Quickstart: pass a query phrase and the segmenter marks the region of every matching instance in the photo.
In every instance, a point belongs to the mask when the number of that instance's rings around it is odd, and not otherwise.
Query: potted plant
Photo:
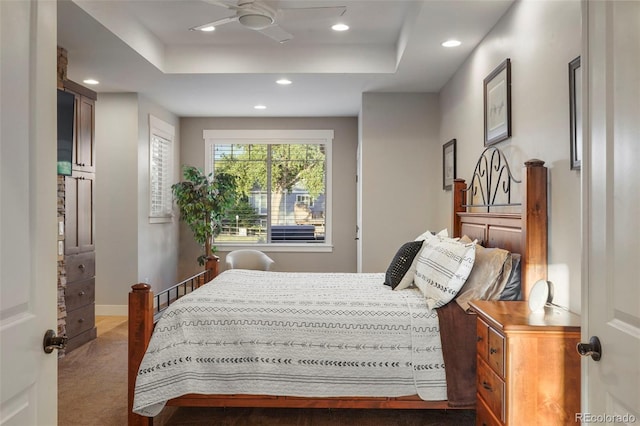
[[[222,173],[216,173],[215,178],[212,174],[206,175],[198,168],[191,166],[184,166],[183,171],[184,181],[171,185],[173,195],[180,212],[180,220],[186,222],[192,232],[197,243],[204,248],[204,253],[198,257],[199,264],[204,265],[207,259],[213,255],[215,249],[213,245],[214,238],[220,234],[222,218],[235,203],[235,179],[233,175]]]

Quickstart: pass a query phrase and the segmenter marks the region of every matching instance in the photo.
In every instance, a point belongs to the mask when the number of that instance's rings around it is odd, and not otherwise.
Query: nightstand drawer
[[[478,358],[477,375],[477,390],[489,409],[500,421],[504,421],[504,411],[503,406],[505,385],[501,378],[482,360]]]
[[[475,300],[470,302],[471,309],[478,314],[477,330],[480,337],[487,330],[487,352],[485,358],[481,353],[483,346],[478,343],[477,370],[477,424],[516,426],[533,424],[548,425],[562,425],[575,424],[575,413],[580,412],[580,392],[581,362],[575,348],[580,339],[580,317],[565,310],[546,306],[544,316],[532,315],[526,301],[485,301]]]
[[[476,426],[501,426],[503,425],[495,416],[490,410],[482,399],[478,397],[476,412]]]
[[[489,327],[488,334],[488,357],[487,359],[489,364],[501,377],[505,378],[504,360],[505,356],[505,342],[504,337],[493,329]]]
[[[488,337],[489,327],[483,320],[477,319],[477,355],[484,360],[488,360]]]

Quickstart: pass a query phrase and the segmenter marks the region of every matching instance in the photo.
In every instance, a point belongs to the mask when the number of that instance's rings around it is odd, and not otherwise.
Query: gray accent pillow
[[[512,267],[510,275],[504,289],[501,293],[499,300],[513,301],[518,300],[523,300],[523,297],[521,283],[521,255],[513,253],[511,254],[512,260]]]
[[[408,271],[409,271],[414,259],[420,251],[424,242],[425,241],[413,241],[405,243],[399,248],[386,272],[384,284],[391,286],[394,290]]]

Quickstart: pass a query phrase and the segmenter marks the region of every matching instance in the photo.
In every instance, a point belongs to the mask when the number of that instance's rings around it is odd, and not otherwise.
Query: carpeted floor
[[[102,334],[98,325],[98,338],[86,344],[59,360],[58,399],[58,426],[125,426],[127,421],[127,322],[122,322]],[[470,426],[475,424],[475,413],[471,410],[341,410],[307,409],[209,408],[182,408],[168,407],[154,421],[154,425],[189,426],[248,426],[334,426],[338,425],[377,426],[430,426],[443,425]]]
[[[127,425],[127,323],[123,322],[105,333],[99,332],[98,338],[76,349],[59,360],[58,369],[58,426],[65,426],[106,426]]]

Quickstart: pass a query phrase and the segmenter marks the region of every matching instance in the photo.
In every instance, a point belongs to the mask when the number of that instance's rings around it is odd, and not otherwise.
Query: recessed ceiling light
[[[254,109],[262,110],[266,109],[266,106],[264,105],[256,105],[255,104]]]
[[[94,79],[86,79],[82,81],[84,82],[83,83],[90,85],[96,85],[100,82]]]
[[[443,47],[456,47],[461,45],[461,42],[457,40],[452,39],[444,42],[442,44]]]
[[[335,31],[345,31],[349,29],[349,27],[348,25],[341,23],[340,23],[333,25],[331,28]]]
[[[283,78],[276,81],[276,83],[280,85],[288,85],[292,84],[292,81],[285,78]]]

